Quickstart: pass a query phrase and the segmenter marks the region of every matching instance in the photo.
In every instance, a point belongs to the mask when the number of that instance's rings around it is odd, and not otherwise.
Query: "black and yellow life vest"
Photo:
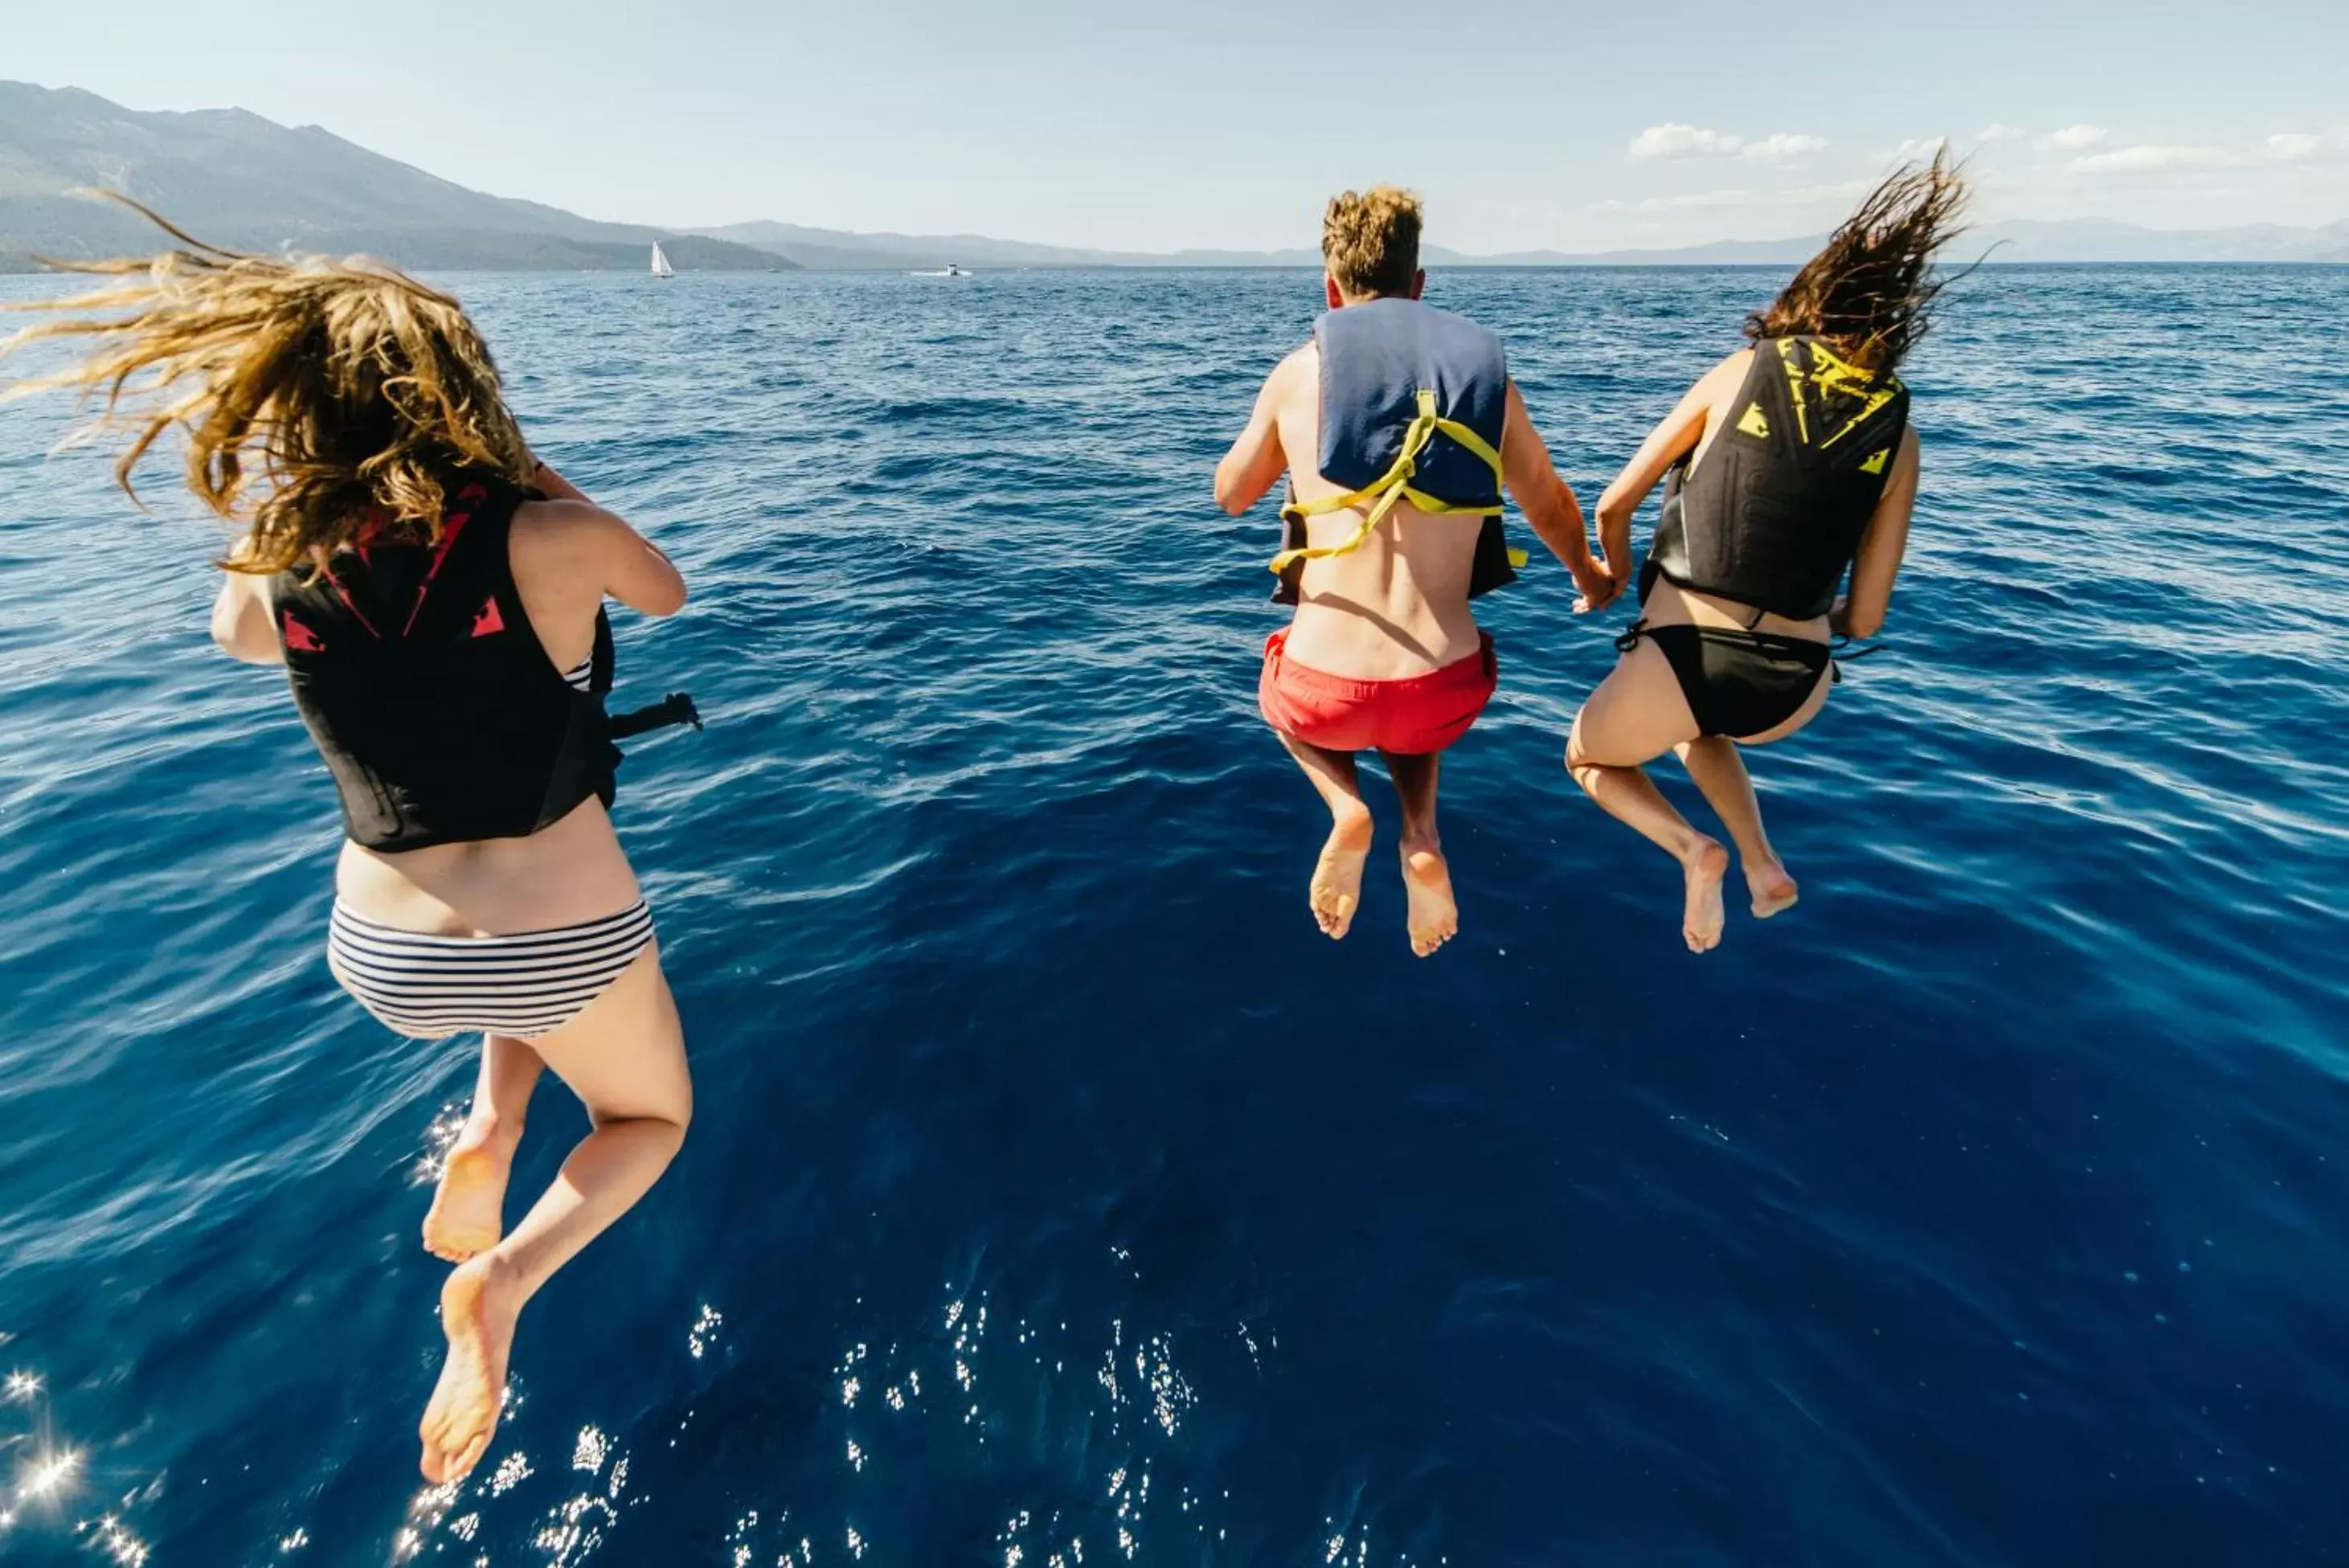
[[[1828,613],[1882,494],[1907,427],[1910,394],[1896,375],[1875,375],[1846,362],[1816,338],[1783,337],[1758,344],[1729,427],[1713,434],[1700,463],[1672,470],[1641,579],[1642,599],[1658,575],[1689,590],[1722,597],[1793,619],[1811,619]]]
[[[1291,497],[1283,510],[1284,548],[1268,564],[1280,581],[1272,597],[1294,604],[1304,562],[1351,554],[1402,500],[1429,514],[1484,517],[1471,583],[1471,597],[1511,582],[1527,556],[1507,545],[1500,521],[1504,508],[1500,450],[1506,416],[1508,381],[1505,352],[1496,336],[1464,317],[1410,299],[1380,297],[1322,315],[1313,329],[1319,360],[1318,473],[1344,493],[1305,504]],[[1363,520],[1349,538],[1336,545],[1308,546],[1306,519],[1346,509],[1361,509]]]

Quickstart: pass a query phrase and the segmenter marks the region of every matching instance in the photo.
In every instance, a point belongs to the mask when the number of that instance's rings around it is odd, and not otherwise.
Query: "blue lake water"
[[[656,907],[696,1066],[699,1115],[679,1165],[525,1315],[498,1444],[454,1496],[420,1490],[412,1428],[438,1366],[437,1265],[416,1246],[430,1158],[471,1086],[471,1049],[392,1040],[334,989],[321,959],[336,826],[330,790],[276,678],[216,657],[204,638],[210,535],[152,464],[153,521],[129,512],[57,401],[0,407],[0,1563],[833,1565],[2299,1564],[2349,1557],[2349,269],[2001,269],[1965,281],[1911,370],[1927,477],[1889,637],[1807,733],[1753,763],[1803,906],[1696,959],[1681,946],[1675,868],[1581,798],[1558,765],[1569,716],[1615,656],[1552,565],[1480,605],[1502,654],[1502,694],[1446,765],[1444,826],[1464,904],[1461,939],[1417,962],[1385,853],[1345,943],[1318,934],[1303,890],[1327,817],[1253,711],[1273,520],[1216,513],[1207,475],[1269,364],[1308,328],[1317,281],[1305,274],[459,277],[543,451],[676,554],[698,596],[677,622],[622,627],[622,700],[690,686],[709,729],[647,742],[625,769],[621,826]],[[1733,270],[1442,274],[1431,294],[1501,330],[1537,423],[1586,503],[1778,279]],[[516,1180],[534,1192],[582,1126],[550,1079]]]

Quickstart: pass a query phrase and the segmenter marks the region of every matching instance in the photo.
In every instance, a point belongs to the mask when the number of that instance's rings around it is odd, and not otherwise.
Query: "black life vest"
[[[336,553],[319,573],[286,572],[271,582],[272,604],[295,701],[336,782],[349,838],[368,848],[393,853],[448,843],[526,836],[554,825],[593,795],[612,804],[617,760],[604,702],[614,675],[609,627],[599,619],[589,691],[576,691],[554,666],[529,621],[512,574],[507,543],[515,507],[536,495],[491,475],[464,476],[453,487],[439,545],[372,541]]]
[[[1643,599],[1658,575],[1680,586],[1801,621],[1827,614],[1878,504],[1908,423],[1909,392],[1896,375],[1877,376],[1849,365],[1816,339],[1785,337],[1758,344],[1729,427],[1715,433],[1694,470],[1676,464],[1669,481],[1640,584]]]
[[[1526,556],[1507,545],[1501,521],[1504,502],[1499,454],[1506,417],[1508,380],[1505,351],[1496,335],[1460,316],[1407,298],[1378,298],[1328,312],[1314,326],[1319,376],[1318,473],[1347,493],[1300,505],[1292,493],[1283,511],[1284,548],[1271,564],[1279,579],[1272,597],[1277,602],[1296,603],[1305,560],[1350,553],[1392,506],[1406,499],[1423,513],[1483,516],[1469,591],[1472,597],[1513,581]],[[1361,508],[1367,521],[1343,545],[1307,548],[1306,518],[1350,507]]]

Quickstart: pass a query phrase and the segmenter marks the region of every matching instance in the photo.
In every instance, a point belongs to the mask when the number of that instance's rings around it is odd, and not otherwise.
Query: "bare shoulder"
[[[1283,413],[1302,413],[1305,410],[1318,406],[1319,382],[1319,350],[1310,341],[1287,355],[1268,377],[1260,396],[1263,407]]]
[[[512,526],[516,537],[575,539],[606,531],[618,519],[590,503],[570,500],[548,499],[524,501],[515,508]]]
[[[1749,346],[1729,354],[1703,374],[1689,389],[1682,400],[1679,411],[1690,414],[1707,410],[1718,414],[1742,390],[1754,359],[1754,349]]]
[[[626,533],[626,524],[601,508],[586,502],[553,499],[523,502],[514,512],[509,535],[509,556],[517,577],[551,589],[562,585],[600,594],[608,575],[615,542]]]
[[[538,560],[556,556],[585,561],[613,549],[617,544],[633,538],[633,532],[620,517],[589,502],[550,498],[525,502],[516,508],[511,525],[512,548]]]
[[[1319,354],[1317,346],[1309,340],[1285,357],[1268,377],[1265,389],[1268,396],[1284,398],[1294,394],[1299,388],[1317,384],[1319,373]]]
[[[585,501],[552,500],[525,503],[515,514],[510,553],[518,579],[530,578],[551,590],[599,600],[606,595],[644,614],[667,617],[683,607],[688,594],[683,579],[667,557],[620,516]]]

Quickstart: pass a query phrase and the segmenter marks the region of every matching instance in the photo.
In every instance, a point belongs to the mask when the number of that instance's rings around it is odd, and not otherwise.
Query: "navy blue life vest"
[[[1344,545],[1306,548],[1306,517],[1358,506],[1374,519],[1402,499],[1427,513],[1484,515],[1470,586],[1472,597],[1514,580],[1523,556],[1508,548],[1499,518],[1504,504],[1498,455],[1506,422],[1508,379],[1505,349],[1496,335],[1461,316],[1406,298],[1384,297],[1346,306],[1320,316],[1314,327],[1319,371],[1318,472],[1345,494],[1284,508],[1284,549],[1272,565],[1281,580],[1274,599],[1294,604],[1304,560],[1348,553],[1368,535],[1368,524]]]

